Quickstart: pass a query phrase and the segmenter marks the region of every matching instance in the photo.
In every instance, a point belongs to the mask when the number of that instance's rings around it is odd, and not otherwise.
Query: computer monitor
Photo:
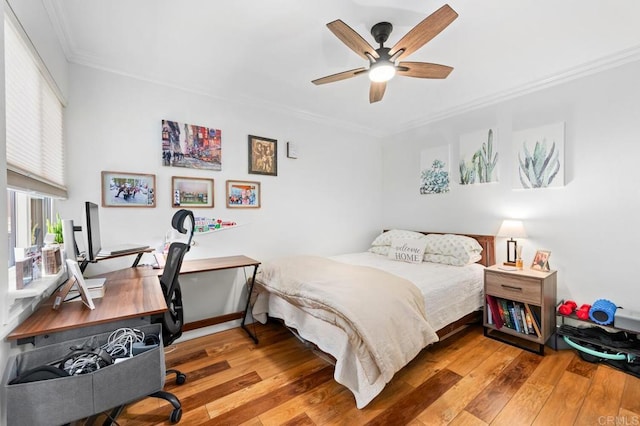
[[[84,206],[83,223],[82,229],[83,231],[85,242],[86,259],[92,262],[96,259],[101,249],[100,229],[98,205],[92,202],[86,201]]]

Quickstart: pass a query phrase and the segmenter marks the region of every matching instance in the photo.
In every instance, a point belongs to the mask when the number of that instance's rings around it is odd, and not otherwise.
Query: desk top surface
[[[180,274],[185,274],[220,270],[244,267],[252,266],[257,267],[261,262],[242,255],[233,256],[212,258],[203,259],[187,260],[184,261],[180,270]]]
[[[57,311],[52,309],[53,302],[57,294],[57,291],[46,301],[29,317],[7,336],[9,340],[18,339],[122,320],[161,313],[168,310],[157,275],[158,271],[148,267],[139,267],[121,270],[101,275],[106,278],[104,296],[100,298],[94,298],[95,310],[90,310],[80,301],[64,302]]]
[[[166,311],[167,307],[158,278],[163,270],[150,267],[132,267],[96,276],[106,278],[104,297],[94,298],[95,310],[89,310],[81,301],[64,302],[58,310],[53,310],[52,306],[57,293],[55,293],[30,316],[7,336],[7,340],[14,340],[127,319],[158,314]],[[242,255],[224,257],[189,260],[183,262],[180,274],[185,274],[220,270],[252,266],[257,267],[261,262]]]

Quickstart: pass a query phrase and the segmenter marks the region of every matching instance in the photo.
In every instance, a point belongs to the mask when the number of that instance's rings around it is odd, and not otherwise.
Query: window
[[[4,2],[3,39],[4,78],[6,162],[6,208],[8,245],[7,252],[8,268],[15,264],[15,247],[42,246],[46,229],[46,222],[53,219],[53,199],[67,197],[64,174],[63,114],[64,106],[62,95],[35,48],[11,9],[11,4]],[[15,286],[15,280],[10,278],[7,284],[0,285],[0,331],[7,330],[2,325],[15,324],[30,306],[38,302],[38,295],[56,286],[55,280],[42,280],[35,289],[32,283],[28,292],[18,295],[10,293]]]
[[[57,88],[43,63],[23,32],[16,18],[11,19],[11,13],[6,13],[4,24],[5,58],[6,139],[7,177],[7,187],[56,197],[67,198],[64,178],[63,107]]]

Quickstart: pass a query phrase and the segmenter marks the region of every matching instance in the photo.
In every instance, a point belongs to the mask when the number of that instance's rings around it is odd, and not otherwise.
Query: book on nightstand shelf
[[[487,295],[487,322],[495,326],[496,330],[504,326],[519,333],[540,336],[540,321],[537,312],[527,304]]]

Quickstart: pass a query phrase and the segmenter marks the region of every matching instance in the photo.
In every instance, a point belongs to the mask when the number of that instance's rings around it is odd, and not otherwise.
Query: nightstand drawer
[[[539,280],[523,277],[517,277],[500,274],[485,273],[485,286],[486,294],[490,294],[494,296],[527,303],[538,304],[542,304],[541,289],[541,284]]]

